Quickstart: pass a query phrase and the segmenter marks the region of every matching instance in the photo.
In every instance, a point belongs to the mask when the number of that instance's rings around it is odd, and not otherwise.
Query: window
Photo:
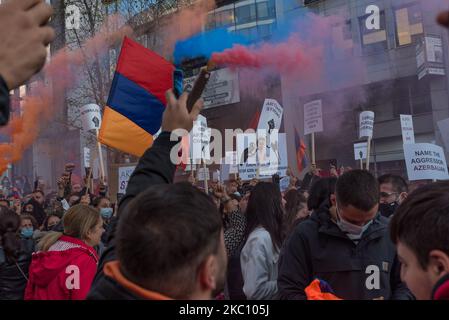
[[[407,45],[418,42],[417,41],[423,33],[422,16],[420,6],[415,4],[415,5],[399,8],[394,10],[395,21],[396,27],[396,45],[399,46]]]
[[[207,15],[205,29],[207,30],[211,30],[215,28],[216,27],[215,18],[214,10]]]
[[[425,79],[417,80],[415,77],[415,81],[412,83],[411,92],[411,102],[412,114],[419,114],[428,113],[432,111],[432,106],[430,92],[429,82]]]
[[[254,3],[252,4],[237,7],[236,5],[235,10],[235,14],[236,24],[243,24],[256,21],[256,7]]]
[[[236,30],[236,33],[245,37],[249,40],[256,40],[258,36],[257,27],[258,26],[254,26],[254,27],[247,28]]]
[[[259,20],[270,19],[275,18],[276,13],[275,10],[275,5],[273,0],[257,0],[257,19]]]
[[[275,24],[273,23],[269,23],[271,24],[264,24],[258,25],[258,34],[260,38],[268,38],[273,32],[273,31]]]
[[[388,48],[387,41],[387,37],[385,17],[385,12],[381,10],[380,15],[380,29],[378,30],[374,29],[370,30],[366,27],[366,19],[371,16],[369,14],[359,18],[360,27],[362,39],[361,44],[362,42],[362,49],[364,54],[370,54],[378,52],[384,51]]]
[[[234,10],[230,9],[231,10],[225,10],[217,12],[215,14],[216,27],[218,28],[223,27],[228,27],[234,25]]]
[[[353,49],[352,28],[350,19],[344,23],[333,26],[332,29],[333,51],[334,55],[342,54],[345,56],[352,53]]]
[[[413,114],[413,115],[431,112],[432,108],[431,105],[430,90],[429,83],[425,79],[419,80],[415,76],[406,78],[399,79],[392,85],[393,89],[393,93],[392,97],[394,109],[394,116],[398,118],[400,114]]]

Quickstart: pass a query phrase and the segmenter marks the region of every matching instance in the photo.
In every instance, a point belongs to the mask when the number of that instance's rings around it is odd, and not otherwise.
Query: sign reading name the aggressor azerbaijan
[[[420,143],[416,144],[408,144],[404,145],[404,152],[407,169],[408,177],[410,181],[419,180],[445,180],[449,179],[448,169],[443,149],[436,145],[428,143]]]

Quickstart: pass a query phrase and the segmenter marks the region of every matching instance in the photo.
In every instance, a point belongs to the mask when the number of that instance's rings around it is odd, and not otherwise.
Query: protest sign
[[[304,136],[312,133],[322,132],[323,130],[322,104],[322,100],[316,100],[308,103],[304,104]]]
[[[359,130],[360,128],[359,134],[359,138],[366,138],[364,137],[372,138],[373,136],[374,122],[374,112],[370,111],[365,111],[361,113],[360,112],[359,123]]]
[[[408,144],[404,145],[404,153],[409,181],[422,180],[445,180],[449,179],[447,165],[444,153],[442,148],[436,145],[428,143],[419,143],[415,144]]]
[[[96,130],[100,129],[101,123],[101,113],[100,108],[98,105],[94,104],[87,104],[81,108],[81,116],[82,126],[84,131]]]
[[[119,184],[118,193],[125,194],[128,182],[131,175],[135,169],[135,166],[127,166],[125,167],[119,167]]]
[[[272,131],[276,129],[279,130],[281,126],[283,111],[282,107],[276,100],[272,99],[265,99],[261,115],[259,119],[257,130],[266,130],[267,134],[270,135]]]
[[[415,142],[414,131],[412,115],[400,115],[401,126],[402,132],[403,144],[414,144]]]

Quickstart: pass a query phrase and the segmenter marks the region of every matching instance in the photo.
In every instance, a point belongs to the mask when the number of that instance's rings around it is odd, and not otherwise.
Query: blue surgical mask
[[[102,218],[106,219],[110,219],[111,218],[113,213],[113,209],[111,208],[102,208],[100,209],[100,213],[102,217]]]
[[[24,238],[31,238],[33,235],[33,230],[34,232],[33,228],[22,228],[21,231],[21,236]]]

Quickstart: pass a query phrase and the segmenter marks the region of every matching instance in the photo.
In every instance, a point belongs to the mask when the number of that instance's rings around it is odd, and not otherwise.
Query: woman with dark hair
[[[4,207],[0,207],[0,300],[23,300],[25,288],[28,280],[28,271],[31,260],[32,253],[34,250],[34,241],[31,239],[20,238],[19,233],[21,226],[21,218],[13,211]]]
[[[296,190],[292,189],[287,192],[284,197],[286,201],[285,210],[286,211],[285,222],[286,233],[289,234],[294,228],[297,224],[303,221],[309,217],[309,211],[307,207],[307,199],[300,193]]]
[[[246,241],[241,253],[240,259],[243,279],[243,291],[247,299],[260,300],[275,299],[277,295],[277,271],[279,252],[283,242],[284,238],[283,222],[284,214],[282,206],[282,197],[278,186],[272,183],[263,182],[259,182],[252,191],[249,200],[246,212],[247,219],[246,236]]]
[[[93,206],[98,210],[99,210],[101,216],[103,220],[103,227],[105,231],[102,236],[101,240],[102,244],[106,245],[107,243],[109,231],[109,227],[113,218],[114,209],[113,211],[113,209],[109,198],[102,196],[98,196],[100,197],[95,198],[93,202]]]
[[[314,183],[311,188],[309,196],[307,201],[308,209],[312,211],[318,210],[322,205],[326,205],[330,206],[330,196],[335,193],[335,189],[337,178],[333,177],[328,178],[323,178]]]

